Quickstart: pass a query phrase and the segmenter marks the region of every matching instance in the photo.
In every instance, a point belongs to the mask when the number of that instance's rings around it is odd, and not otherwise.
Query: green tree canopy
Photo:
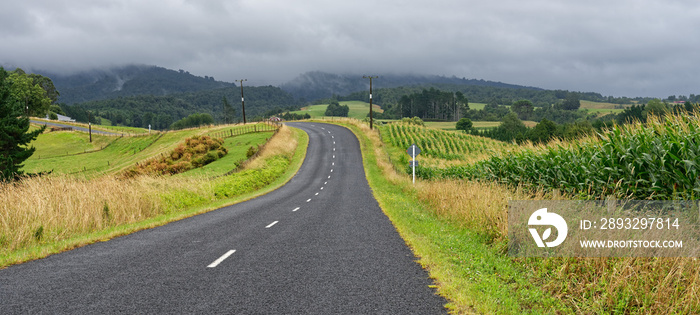
[[[669,107],[659,99],[651,99],[647,104],[645,108],[645,111],[647,115],[652,114],[650,115],[660,116],[665,114],[669,111]]]
[[[4,68],[0,67],[0,180],[4,181],[16,179],[25,173],[22,172],[23,162],[31,156],[35,152],[35,147],[28,147],[29,143],[37,138],[37,136],[43,132],[45,127],[29,132],[30,123],[29,118],[25,115],[24,106],[16,96],[16,93],[23,91],[16,91],[16,87],[10,78],[12,75],[5,71]]]
[[[473,128],[473,124],[471,120],[467,118],[461,118],[456,124],[456,129],[459,130],[468,131]]]
[[[214,119],[210,114],[206,113],[198,113],[196,114],[192,114],[184,118],[173,123],[169,128],[175,130],[196,127],[203,125],[208,125],[214,123]]]
[[[528,120],[532,116],[534,108],[532,102],[528,100],[518,100],[511,105],[511,110],[516,113],[521,120]]]
[[[580,97],[578,93],[572,92],[568,92],[566,98],[564,101],[561,105],[561,109],[574,111],[579,109],[580,107]]]
[[[9,73],[7,80],[9,83],[9,89],[10,97],[21,104],[24,111],[30,116],[45,116],[52,102],[48,95],[47,91],[38,83],[35,83],[32,77],[28,75],[21,69],[17,69]],[[48,86],[47,79],[50,83],[50,79],[44,77],[38,76],[37,80],[41,81]],[[39,79],[39,77],[43,78],[45,79]],[[52,82],[50,85],[53,86]]]
[[[537,143],[545,143],[555,137],[557,132],[557,126],[554,122],[550,121],[545,118],[540,121],[534,128],[529,130],[527,137],[530,140]]]
[[[235,111],[231,104],[230,104],[225,96],[224,95],[222,99],[223,107],[223,122],[226,124],[234,123],[233,122],[235,118]]]
[[[346,105],[341,105],[336,101],[331,101],[331,102],[328,106],[325,113],[325,116],[332,116],[347,117],[349,112],[349,107]]]

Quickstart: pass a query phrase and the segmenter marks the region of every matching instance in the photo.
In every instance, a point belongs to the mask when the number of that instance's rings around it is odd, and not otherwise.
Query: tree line
[[[386,88],[378,88],[373,91],[373,102],[385,109],[396,106],[403,96],[422,92],[423,90],[432,88],[443,91],[455,93],[460,92],[472,103],[494,103],[507,106],[524,99],[531,101],[535,107],[551,106],[565,99],[573,93],[581,100],[597,102],[605,102],[622,105],[636,103],[646,103],[654,98],[647,97],[624,97],[604,96],[599,93],[591,92],[581,92],[562,90],[548,90],[529,88],[522,88],[456,84],[441,83],[437,84],[427,84]],[[338,101],[368,101],[368,90],[337,97]],[[695,103],[700,102],[700,95],[691,94],[690,96],[670,96],[668,100],[688,100]]]
[[[99,123],[99,117],[109,119],[112,124],[146,128],[149,124],[154,129],[167,129],[176,121],[183,119],[194,113],[203,114],[209,114],[215,122],[228,123],[242,121],[242,112],[240,104],[230,103],[228,99],[240,99],[240,90],[236,88],[224,88],[212,90],[174,94],[164,96],[144,95],[129,97],[120,97],[112,99],[87,102],[70,106],[62,105],[63,110],[78,121]],[[282,109],[277,112],[298,110],[299,106],[289,94],[276,87],[268,86],[259,87],[244,87],[246,118],[253,121],[267,118],[267,113],[272,109]]]
[[[486,130],[478,130],[472,127],[472,122],[465,118],[456,124],[456,128],[472,134],[488,137],[503,141],[521,143],[525,141],[530,141],[534,143],[545,143],[555,138],[562,139],[572,139],[602,131],[616,124],[619,125],[639,122],[645,123],[650,115],[659,116],[671,114],[695,115],[699,113],[698,103],[687,101],[682,104],[671,104],[658,99],[652,99],[646,104],[634,105],[617,114],[610,114],[593,119],[581,119],[560,123],[544,118],[540,119],[535,127],[527,128],[515,111],[509,113],[504,116],[501,123],[498,127]]]

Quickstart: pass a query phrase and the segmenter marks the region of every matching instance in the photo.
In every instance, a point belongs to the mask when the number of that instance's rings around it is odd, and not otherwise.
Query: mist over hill
[[[144,95],[163,96],[175,94],[213,90],[237,86],[233,83],[218,81],[208,76],[201,77],[193,75],[184,70],[173,70],[151,65],[127,65],[123,66],[89,70],[71,74],[53,73],[36,69],[32,72],[50,77],[60,94],[59,102],[69,105],[93,101]],[[362,75],[346,74],[336,74],[312,70],[278,86],[284,91],[289,93],[299,104],[329,98],[335,95],[342,96],[369,90],[369,80],[363,79]],[[373,81],[373,88],[378,89],[411,86],[433,86],[437,84],[444,84],[464,86],[478,86],[514,89],[543,90],[542,89],[499,82],[453,77],[410,74],[405,75],[389,74],[380,76]]]
[[[362,77],[362,75],[340,74],[334,74],[317,71],[307,72],[284,84],[280,85],[282,89],[289,93],[297,99],[304,101],[313,101],[319,99],[329,98],[334,95],[344,96],[356,92],[369,90],[369,80]],[[444,84],[474,86],[483,86],[505,88],[522,89],[543,90],[539,88],[516,85],[499,82],[452,77],[440,76],[414,75],[402,75],[391,74],[387,75],[381,75],[377,78],[373,80],[373,89],[390,88],[406,86],[419,86],[437,84]]]
[[[67,75],[37,70],[33,72],[50,77],[60,94],[59,103],[71,104],[122,97],[145,95],[163,96],[173,94],[217,89],[236,86],[232,83],[217,81],[212,77],[201,77],[195,76],[184,70],[177,71],[155,66],[139,65],[128,65],[103,69],[95,69]]]

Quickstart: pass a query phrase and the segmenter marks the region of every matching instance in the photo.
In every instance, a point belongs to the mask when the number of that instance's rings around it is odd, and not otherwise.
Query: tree
[[[196,127],[203,125],[214,124],[214,119],[210,114],[206,113],[195,113],[197,114],[192,114],[187,117],[177,121],[173,123],[169,128],[175,130],[187,128]]]
[[[11,72],[7,78],[9,82],[10,97],[19,102],[23,107],[26,115],[33,116],[43,116],[47,113],[52,101],[47,95],[46,91],[38,84],[35,84],[32,79],[21,69],[16,69],[15,71]]]
[[[528,120],[532,116],[533,110],[533,105],[531,101],[527,100],[521,100],[514,102],[511,106],[511,110],[516,113],[521,120]]]
[[[546,119],[542,119],[533,129],[529,130],[528,134],[528,138],[532,141],[538,143],[543,143],[547,142],[556,136],[557,129],[557,125],[553,122]]]
[[[35,152],[35,147],[28,147],[29,143],[34,140],[44,131],[45,127],[29,132],[30,122],[23,109],[23,104],[17,99],[13,97],[12,90],[12,81],[8,80],[10,75],[0,66],[0,180],[4,181],[16,179],[24,174],[22,170],[23,162],[31,156]]]
[[[224,95],[222,99],[223,107],[223,123],[228,124],[232,123],[235,117],[235,111],[234,109],[227,100],[227,99]]]
[[[647,104],[645,108],[645,109],[647,116],[650,115],[660,116],[666,114],[669,110],[668,106],[660,100],[658,99],[651,99]]]
[[[323,114],[326,116],[332,116],[347,117],[349,112],[349,107],[346,105],[341,105],[336,101],[331,101],[327,108],[325,113]]]
[[[493,130],[493,138],[503,141],[510,141],[515,140],[519,142],[525,139],[525,134],[528,129],[517,116],[515,113],[510,113],[505,115],[503,119],[501,124]]]
[[[618,114],[617,123],[622,124],[631,123],[636,121],[645,122],[646,120],[646,114],[644,110],[644,105],[633,105],[630,107],[625,109],[622,113]]]
[[[467,118],[461,118],[456,124],[456,129],[459,130],[468,131],[473,128],[473,124],[471,120]]]
[[[55,87],[51,79],[38,74],[29,74],[28,77],[32,79],[33,84],[41,87],[45,92],[45,96],[50,99],[52,104],[57,102],[60,94]]]
[[[580,97],[578,93],[573,92],[569,92],[561,106],[563,110],[569,110],[574,111],[579,109],[580,107]]]

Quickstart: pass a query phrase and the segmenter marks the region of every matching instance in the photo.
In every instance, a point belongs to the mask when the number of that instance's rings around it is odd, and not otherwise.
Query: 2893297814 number
[[[600,228],[602,230],[620,230],[624,229],[631,230],[660,229],[673,229],[671,228],[679,229],[680,226],[678,218],[673,219],[669,218],[658,218],[651,217],[647,218],[600,218],[601,223]]]

